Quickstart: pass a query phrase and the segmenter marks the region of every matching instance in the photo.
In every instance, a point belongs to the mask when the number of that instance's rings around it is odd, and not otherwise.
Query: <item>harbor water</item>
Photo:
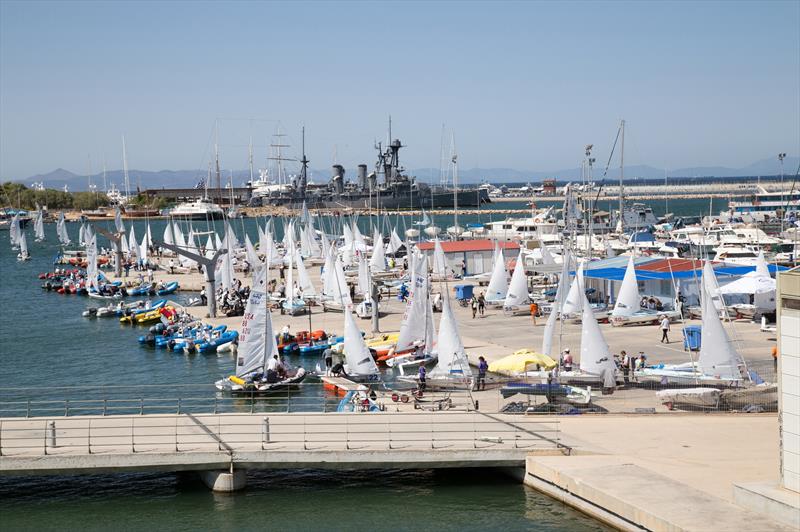
[[[132,530],[263,529],[318,529],[341,530],[362,527],[373,530],[483,530],[500,527],[511,530],[575,531],[606,530],[602,525],[500,473],[491,474],[481,470],[422,470],[418,471],[341,472],[321,471],[275,471],[251,473],[246,491],[227,495],[214,494],[191,474],[137,474],[61,477],[0,477],[0,516],[4,530],[106,530],[110,527]],[[2,380],[0,395],[4,408],[16,409],[1,415],[20,415],[26,400],[100,397],[119,386],[183,385],[212,397],[211,383],[233,370],[232,356],[185,356],[139,347],[137,338],[145,329],[125,326],[112,319],[92,320],[80,316],[83,310],[98,303],[84,297],[64,296],[41,289],[37,274],[51,270],[59,249],[54,224],[46,224],[46,242],[34,243],[31,225],[27,229],[31,261],[19,263],[7,240],[8,232],[0,233],[0,301],[0,376]],[[252,239],[256,238],[255,220],[236,221],[239,237],[243,227]],[[154,238],[159,238],[165,223],[157,219],[151,223]],[[70,236],[77,241],[78,224],[69,223]],[[144,236],[144,221],[136,221],[136,234]],[[99,228],[111,229],[112,221],[96,223]],[[67,390],[58,388],[76,386],[86,388]]]

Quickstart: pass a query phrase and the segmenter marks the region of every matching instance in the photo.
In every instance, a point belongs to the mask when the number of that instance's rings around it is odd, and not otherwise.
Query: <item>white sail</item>
[[[393,228],[388,246],[388,250],[390,254],[393,254],[403,247],[403,242],[397,233],[396,228]]]
[[[209,235],[206,242],[205,247],[205,254],[206,258],[212,258],[216,250],[215,244],[211,235]]]
[[[426,296],[425,298],[427,302],[426,309],[426,316],[424,342],[426,352],[430,355],[437,356],[438,350],[437,335],[434,322],[432,300],[429,293],[428,294],[426,289]]]
[[[554,301],[543,332],[542,349],[542,353],[552,357],[552,349],[556,326],[556,322],[563,309],[564,300],[566,299],[569,268],[571,260],[569,250],[565,248],[562,265],[562,271],[559,280],[559,282]]]
[[[358,246],[357,249],[362,250],[366,249],[366,243],[363,235],[359,229],[357,223],[353,222],[353,239],[355,243]]]
[[[552,356],[552,347],[558,313],[554,305],[549,315],[544,328],[541,351],[543,355]]]
[[[218,260],[215,275],[216,282],[217,286],[221,286],[226,290],[231,289],[233,282],[233,274],[232,257],[233,250],[228,243],[228,238],[227,235],[221,244],[221,249],[227,249],[227,252],[221,255]]]
[[[140,250],[137,239],[135,233],[135,228],[132,223],[128,239],[129,252],[131,260],[138,260],[140,257]]]
[[[120,238],[120,246],[122,253],[126,255],[130,253],[130,250],[128,242],[127,235],[123,233]]]
[[[514,307],[528,304],[530,297],[528,292],[527,279],[525,272],[523,254],[520,250],[510,282],[504,304],[505,307]]]
[[[358,327],[351,311],[349,307],[344,309],[344,350],[348,374],[357,376],[378,375],[379,371],[370,351],[363,338],[361,331]]]
[[[92,236],[86,245],[87,268],[86,271],[86,288],[90,291],[99,291],[98,274],[97,251],[96,238]]]
[[[368,298],[371,292],[370,283],[369,270],[366,258],[363,254],[359,253],[358,258],[358,273],[356,291],[365,298]]]
[[[146,264],[149,260],[149,246],[150,242],[147,231],[146,231],[141,243],[139,255],[140,259]],[[147,228],[149,230],[149,224]]]
[[[503,253],[496,244],[494,263],[491,277],[486,292],[486,300],[490,302],[498,302],[504,300],[506,296],[508,287],[508,276],[505,265],[505,258]]]
[[[125,233],[126,231],[123,220],[122,221],[121,212],[119,206],[115,206],[115,228],[118,233]]]
[[[79,228],[78,243],[81,246],[85,246],[86,244],[85,229],[85,225],[82,221],[81,224]]]
[[[267,310],[267,297],[266,290],[268,269],[262,268],[258,273],[248,299],[239,335],[239,342],[237,354],[236,376],[243,377],[252,372],[266,367],[268,361],[278,352],[270,313]]]
[[[348,247],[352,246],[353,242],[354,242],[353,233],[349,225],[350,224],[343,224],[342,229],[343,229],[343,233],[344,247]]]
[[[584,284],[584,265],[583,261],[580,261],[579,266],[562,307],[562,313],[565,315],[576,313],[582,311],[582,304],[585,297]]]
[[[539,240],[540,246],[541,259],[543,265],[552,265],[556,263],[554,258],[551,253],[548,247],[544,243],[541,239]]]
[[[417,254],[412,251],[410,267],[411,276],[409,290],[409,295],[401,324],[395,351],[400,352],[407,351],[413,347],[414,342],[425,341],[425,332],[426,307],[428,296],[428,279],[425,271],[418,266],[421,262],[425,267],[425,260],[417,258]]]
[[[339,258],[335,257],[332,270],[326,276],[326,285],[324,291],[325,295],[331,297],[333,301],[344,306],[352,305],[352,301],[343,271],[343,266]]]
[[[447,277],[447,261],[439,239],[435,237],[434,244],[432,271],[436,276]]]
[[[710,261],[706,260],[703,267],[702,282],[706,294],[708,294],[713,303],[714,306],[718,312],[723,310],[725,305],[719,292],[719,286],[715,274],[711,265]]]
[[[173,225],[168,221],[166,222],[162,238],[164,243],[170,245],[175,245],[175,240],[173,234]]]
[[[451,308],[449,294],[444,291],[442,299],[443,305],[437,339],[438,359],[437,365],[431,370],[430,375],[434,377],[460,377],[469,378],[472,374],[459,332],[457,323]]]
[[[562,269],[556,294],[554,304],[554,309],[557,309],[558,314],[562,313],[564,303],[568,293],[567,289],[568,285],[571,256],[569,249],[565,249],[563,256]]]
[[[194,233],[191,228],[187,240],[183,244],[186,250],[192,253],[200,255],[200,253],[196,246]],[[184,256],[179,255],[178,258],[179,262],[183,267],[190,268],[194,267],[197,265],[194,260]]]
[[[385,252],[382,235],[378,229],[376,228],[374,233],[372,255],[370,259],[369,265],[372,272],[382,272],[386,270]]]
[[[308,273],[302,258],[299,252],[296,252],[296,265],[298,272],[298,285],[302,291],[304,299],[312,298],[317,296],[316,289],[313,284]]]
[[[760,250],[757,257],[755,271],[756,275],[770,277],[770,274],[763,250]]]
[[[334,268],[334,263],[336,258],[336,254],[334,248],[329,248],[325,255],[325,261],[321,269],[320,280],[322,287],[322,295],[331,295],[329,282],[329,278]]]
[[[701,299],[702,309],[702,339],[698,362],[698,367],[703,375],[729,379],[741,379],[741,374],[739,367],[741,360],[728,335],[724,328],[710,296],[706,291],[704,286]]]
[[[65,218],[63,212],[61,212],[59,218],[57,226],[57,231],[59,238],[60,243],[65,246],[70,244],[71,242],[67,231]]]
[[[172,225],[172,233],[174,245],[180,247],[184,247],[188,245],[180,226],[176,221]]]
[[[581,349],[580,368],[582,372],[594,375],[604,375],[606,370],[610,370],[612,373],[616,371],[616,366],[614,362],[607,343],[597,322],[588,301],[584,294],[582,305],[583,309],[581,339]]]
[[[35,236],[37,241],[41,241],[45,240],[44,224],[43,219],[43,212],[41,209],[37,209],[35,222],[34,227]]]
[[[245,247],[247,260],[250,265],[252,269],[258,268],[261,262],[251,241],[249,235],[245,234]]]
[[[327,258],[329,254],[331,247],[327,237],[323,231],[320,232],[321,248],[321,255],[323,258]]]
[[[612,314],[612,316],[619,317],[627,317],[639,310],[639,302],[640,300],[636,278],[633,256],[630,256],[628,263]]]
[[[215,232],[214,232],[212,236],[214,237],[214,244],[213,249],[216,250],[222,249],[224,247],[221,239],[219,235]]]
[[[10,223],[9,229],[9,233],[10,241],[12,248],[18,247],[19,243],[19,239],[21,234],[21,229],[19,221],[19,215],[15,214],[12,219]]]
[[[18,237],[18,243],[20,251],[18,255],[22,258],[26,258],[29,257],[26,234],[23,230]]]
[[[294,258],[296,251],[292,237],[292,223],[288,226],[290,228],[288,241],[286,251],[286,257],[288,262],[288,266],[286,269],[286,285],[285,287],[286,303],[290,309],[295,302],[295,297],[294,276],[293,272],[294,268]]]

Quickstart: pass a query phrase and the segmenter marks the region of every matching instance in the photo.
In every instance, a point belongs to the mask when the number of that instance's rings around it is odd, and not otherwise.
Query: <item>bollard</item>
[[[56,432],[55,421],[49,421],[47,425],[48,429],[48,443],[49,447],[53,448],[57,448],[56,439]]]
[[[479,400],[476,399],[475,402],[475,409],[476,411],[479,410]]]
[[[270,426],[268,417],[263,417],[263,427],[262,450],[264,443],[270,443]]]

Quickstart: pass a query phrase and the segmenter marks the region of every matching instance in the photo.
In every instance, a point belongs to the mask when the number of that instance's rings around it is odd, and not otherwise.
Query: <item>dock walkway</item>
[[[494,414],[490,416],[477,412],[395,413],[365,414],[249,414],[84,416],[57,418],[0,418],[0,475],[63,474],[136,471],[204,471],[244,469],[297,468],[336,469],[485,467],[524,467],[526,455],[532,452],[562,452],[557,420]]]

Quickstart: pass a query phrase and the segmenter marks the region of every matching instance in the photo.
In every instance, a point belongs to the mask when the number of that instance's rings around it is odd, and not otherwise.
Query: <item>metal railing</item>
[[[435,413],[322,414],[223,415],[162,415],[25,419],[0,419],[0,457],[58,455],[209,452],[268,451],[356,451],[360,450],[393,451],[404,450],[485,449],[524,450],[561,447],[558,420],[539,418],[521,419],[509,416],[486,415],[474,412],[439,412]]]
[[[66,417],[90,415],[100,416],[121,415],[171,414],[274,413],[322,413],[337,412],[345,394],[330,389],[323,383],[304,383],[267,393],[241,392],[234,395],[219,391],[211,385],[175,385],[109,386],[87,387],[77,386],[40,389],[22,388],[0,388],[0,417]],[[374,403],[384,410],[412,409],[427,410],[476,410],[476,404],[469,390],[432,391],[417,397],[412,390],[393,390],[381,385],[372,385],[370,389],[375,391]],[[352,408],[358,410],[361,406],[355,403]],[[486,409],[497,411],[497,406]]]

